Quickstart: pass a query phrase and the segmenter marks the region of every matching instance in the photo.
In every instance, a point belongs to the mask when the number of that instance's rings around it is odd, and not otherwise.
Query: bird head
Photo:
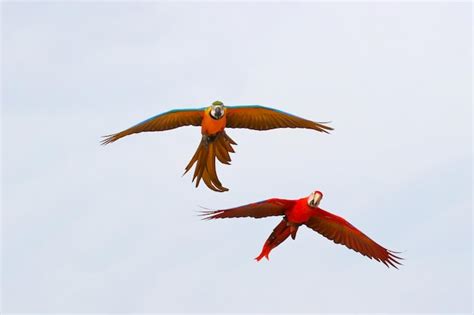
[[[211,106],[210,113],[211,117],[217,120],[223,117],[224,115],[224,106],[223,102],[219,101],[214,101]]]
[[[318,207],[320,202],[323,197],[323,194],[319,191],[313,191],[309,196],[307,200],[307,204],[311,207]]]

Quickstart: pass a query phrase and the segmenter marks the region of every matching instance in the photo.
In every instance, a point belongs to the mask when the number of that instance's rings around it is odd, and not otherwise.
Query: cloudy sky
[[[472,312],[472,202],[471,3],[231,3],[171,3],[167,2],[119,3],[9,3],[2,3],[2,311],[7,312]],[[218,172],[229,193],[214,193],[204,186],[194,189],[190,175],[180,176],[200,141],[200,129],[191,127],[164,132],[135,135],[105,147],[99,145],[100,136],[121,130],[151,116],[177,107],[203,107],[217,99],[231,105],[260,103],[318,121],[331,121],[335,130],[330,136],[306,130],[280,130],[270,131],[228,130],[229,135],[238,142],[231,166],[219,167]],[[253,259],[280,218],[201,221],[196,214],[200,207],[226,208],[272,197],[299,198],[318,188],[326,194],[321,207],[344,217],[387,248],[400,251],[405,260],[400,270],[391,269],[327,240],[308,229],[301,228],[296,241],[288,240],[272,252],[271,260],[256,263]]]

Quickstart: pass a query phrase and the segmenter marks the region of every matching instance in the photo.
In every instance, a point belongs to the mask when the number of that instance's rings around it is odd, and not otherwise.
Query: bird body
[[[221,101],[216,101],[210,106],[205,108],[172,110],[152,117],[123,131],[106,136],[102,144],[108,144],[126,136],[137,133],[168,130],[184,126],[200,126],[202,137],[198,148],[185,169],[185,174],[196,164],[192,181],[196,180],[196,187],[198,187],[201,180],[211,189],[218,192],[223,192],[229,190],[223,186],[218,178],[216,170],[216,158],[223,164],[231,164],[230,154],[235,152],[232,146],[237,144],[225,132],[225,128],[244,128],[256,130],[268,130],[278,128],[300,128],[311,129],[321,132],[328,133],[332,128],[324,124],[308,120],[274,109],[258,105],[234,106],[235,107],[225,106]]]
[[[304,223],[305,222],[313,215],[314,215],[315,210],[311,208],[307,205],[306,198],[301,198],[297,200],[296,200],[293,206],[287,210],[285,211],[285,215],[288,221],[293,223],[300,224]]]
[[[222,117],[218,119],[212,117],[211,115],[211,111],[212,107],[211,106],[206,109],[205,110],[202,121],[201,128],[201,132],[203,135],[212,136],[224,131],[226,124],[227,119],[226,118],[226,112],[224,109]]]
[[[256,258],[257,262],[265,256],[268,260],[270,252],[290,236],[295,239],[299,227],[304,225],[333,241],[337,244],[341,244],[363,255],[381,262],[387,266],[397,267],[401,258],[395,255],[393,251],[388,250],[375,242],[343,218],[333,214],[320,208],[319,205],[323,195],[320,191],[314,191],[309,196],[294,200],[280,199],[274,198],[234,208],[224,210],[208,211],[203,211],[204,219],[212,219],[246,217],[261,218],[271,216],[283,216],[283,219],[274,229],[264,244],[261,253]]]

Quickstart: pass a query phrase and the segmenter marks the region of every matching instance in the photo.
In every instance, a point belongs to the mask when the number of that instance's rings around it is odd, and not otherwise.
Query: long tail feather
[[[224,192],[229,190],[227,188],[223,187],[217,175],[216,166],[216,157],[222,164],[230,164],[231,160],[229,153],[235,152],[232,146],[237,144],[224,132],[222,132],[213,137],[203,135],[201,142],[192,158],[186,167],[183,175],[185,174],[196,164],[193,176],[193,182],[196,181],[196,187],[198,187],[201,180],[212,190],[219,192]]]
[[[269,255],[272,250],[279,245],[289,237],[292,232],[293,228],[287,224],[287,220],[283,219],[274,229],[264,244],[260,255],[255,258],[255,260],[260,261],[264,256],[269,261]],[[296,237],[296,233],[297,227],[294,233]]]

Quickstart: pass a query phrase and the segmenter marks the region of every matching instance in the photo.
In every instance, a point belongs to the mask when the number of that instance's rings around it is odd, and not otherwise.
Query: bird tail
[[[215,159],[218,159],[221,163],[229,165],[231,161],[230,154],[235,152],[232,146],[237,144],[223,131],[213,136],[203,135],[200,143],[194,155],[186,167],[183,175],[187,173],[192,168],[195,163],[196,165],[193,177],[193,183],[196,179],[196,187],[198,187],[201,180],[212,190],[219,192],[224,192],[229,190],[227,188],[223,187],[217,176]]]
[[[283,219],[274,229],[269,237],[264,244],[261,252],[259,256],[255,258],[259,262],[264,256],[268,261],[270,252],[276,247],[284,241],[291,235],[292,235],[293,240],[299,226],[289,225],[287,220]]]

